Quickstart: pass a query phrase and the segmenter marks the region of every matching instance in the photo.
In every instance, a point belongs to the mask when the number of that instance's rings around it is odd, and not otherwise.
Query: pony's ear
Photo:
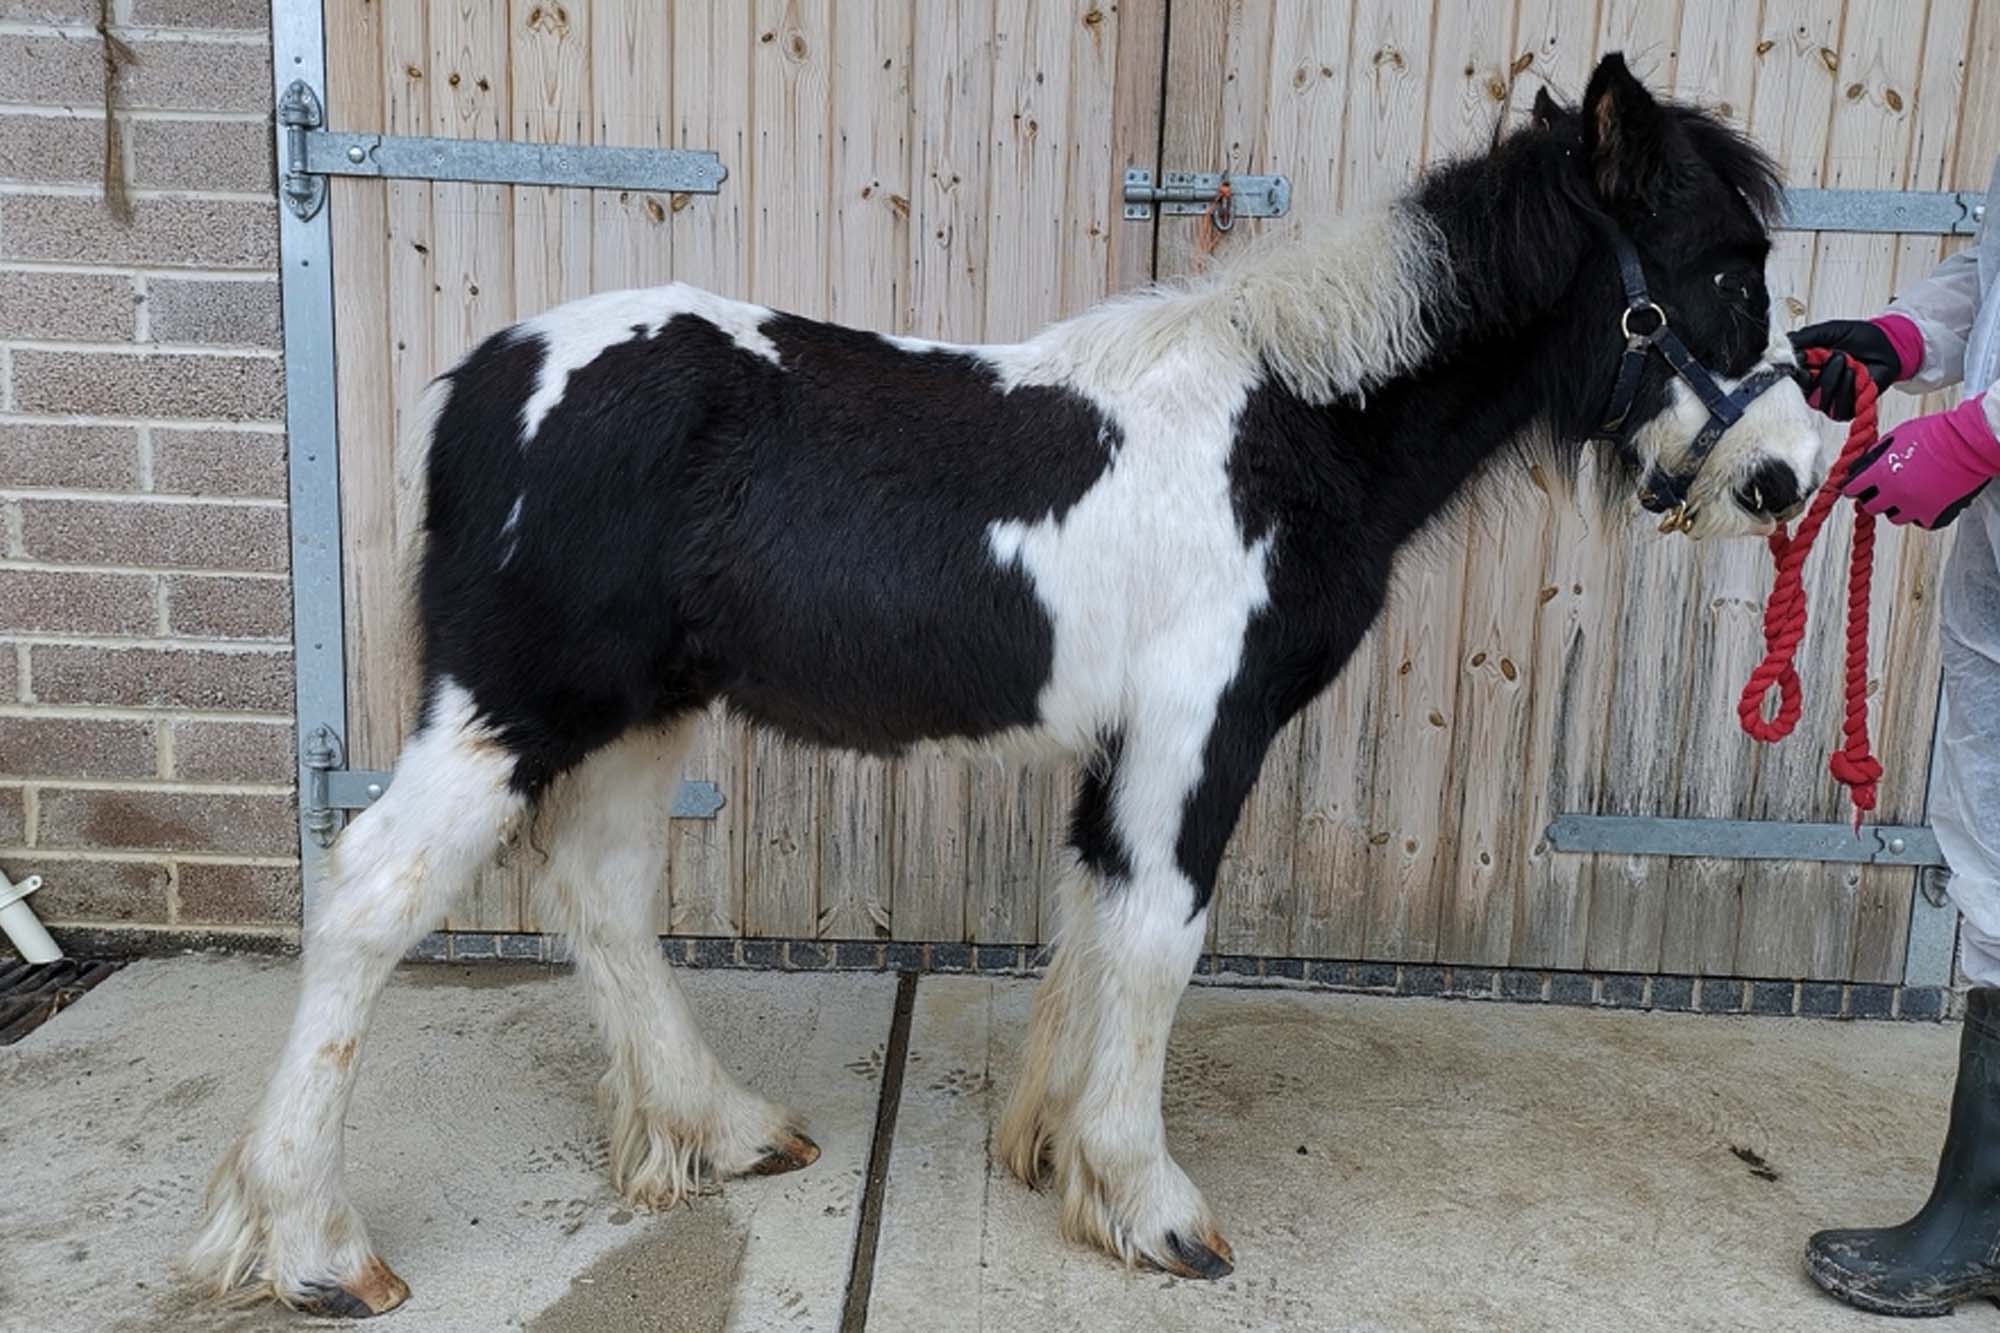
[[[1620,53],[1605,55],[1589,79],[1582,105],[1583,135],[1593,182],[1602,201],[1616,212],[1650,205],[1666,175],[1669,157],[1668,145],[1669,123],[1666,111],[1631,73]]]
[[[1531,126],[1538,131],[1553,130],[1564,117],[1565,111],[1550,93],[1547,86],[1543,85],[1536,91],[1531,110]]]

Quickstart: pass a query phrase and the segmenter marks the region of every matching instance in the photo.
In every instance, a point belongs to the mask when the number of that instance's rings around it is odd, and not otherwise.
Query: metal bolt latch
[[[1218,198],[1225,177],[1229,187],[1229,207],[1233,217],[1282,217],[1290,207],[1290,182],[1283,175],[1243,175],[1214,172],[1166,172],[1160,185],[1154,185],[1151,171],[1129,167],[1124,174],[1123,217],[1131,221],[1152,220],[1156,207],[1167,216],[1198,216],[1208,211]]]

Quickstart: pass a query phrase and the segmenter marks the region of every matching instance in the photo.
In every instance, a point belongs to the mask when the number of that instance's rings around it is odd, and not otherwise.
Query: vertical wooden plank
[[[394,403],[382,390],[391,375],[388,269],[388,200],[382,182],[338,177],[329,182],[333,279],[341,293],[335,328],[343,546],[348,551],[395,551]],[[406,729],[399,645],[408,641],[402,582],[393,558],[342,560],[347,670],[347,747],[349,763],[362,767],[392,766]],[[383,14],[376,6],[349,6],[330,11],[326,23],[327,109],[331,125],[342,130],[381,132],[384,128]]]
[[[1128,290],[1155,278],[1154,258],[1157,223],[1125,222],[1121,204],[1123,172],[1127,165],[1146,167],[1157,177],[1163,166],[1159,154],[1168,26],[1166,0],[1122,0],[1116,6],[1100,2],[1087,7],[1082,19],[1093,42],[1102,41],[1105,27],[1115,26],[1115,89],[1112,114],[1111,195],[1106,199],[1104,212],[1111,234],[1111,290]]]
[[[1230,63],[1240,69],[1256,60],[1255,45],[1261,37],[1268,50],[1268,71],[1260,78],[1237,77],[1237,96],[1224,103],[1233,152],[1260,145],[1242,164],[1245,170],[1288,175],[1300,215],[1318,220],[1332,214],[1337,202],[1341,128],[1349,97],[1348,49],[1352,34],[1351,13],[1287,0],[1271,8],[1268,37],[1246,20],[1239,31],[1244,54]],[[1324,866],[1300,867],[1305,738],[1314,723],[1302,715],[1277,735],[1225,852],[1216,898],[1216,947],[1226,953],[1289,954],[1302,950],[1299,914],[1315,896],[1305,875],[1324,873]],[[1314,948],[1324,948],[1323,915],[1307,933]],[[1255,122],[1256,129],[1235,124],[1238,118]]]
[[[1920,815],[1929,772],[1929,743],[1936,723],[1937,681],[1940,670],[1936,588],[1952,538],[1912,532],[1903,539],[1884,614],[1878,605],[1871,623],[1882,642],[1871,641],[1871,661],[1881,663],[1873,726],[1886,757],[1881,813],[1885,819],[1912,820]],[[1979,98],[1966,77],[1969,68],[1988,69],[2000,55],[2000,6],[1933,0],[1920,84],[1917,90],[1909,188],[1984,190],[2000,147],[2000,99],[1992,98],[1989,79],[1974,82],[1990,95]],[[1871,867],[1863,871],[1857,902],[1852,976],[1862,980],[1901,981],[1914,875]],[[1902,237],[1895,271],[1898,290],[1923,279],[1942,257],[1967,243],[1955,237],[1940,246],[1935,237]],[[1891,394],[1888,401],[1906,413],[1946,409],[1957,395],[1950,392],[1917,399]],[[1878,603],[1885,568],[1878,560]]]
[[[888,330],[901,327],[908,297],[910,257],[912,16],[907,6],[875,4],[844,11],[832,33],[833,142],[830,318],[859,327]],[[821,760],[818,828],[819,890],[815,931],[824,938],[870,939],[889,929],[891,766],[885,759],[829,754]]]
[[[1516,966],[1581,968],[1585,961],[1595,857],[1554,853],[1543,833],[1555,815],[1597,810],[1618,649],[1617,634],[1628,551],[1628,522],[1605,522],[1601,489],[1610,482],[1595,450],[1585,451],[1574,493],[1556,498],[1559,523],[1536,597],[1538,618],[1528,746],[1534,779],[1528,790],[1521,872],[1510,959]],[[1533,71],[1567,104],[1576,105],[1597,56],[1619,50],[1649,87],[1666,93],[1674,88],[1681,27],[1681,5],[1643,0],[1603,0],[1598,16],[1596,50],[1578,64],[1538,61]],[[1524,38],[1532,30],[1523,11]],[[1524,88],[1516,104],[1528,101]]]
[[[1488,509],[1471,525],[1464,560],[1464,601],[1456,686],[1457,707],[1442,817],[1452,824],[1455,855],[1444,891],[1439,957],[1454,962],[1505,963],[1510,953],[1527,854],[1540,832],[1530,837],[1524,823],[1536,785],[1530,744],[1534,675],[1541,622],[1539,593],[1552,542],[1569,539],[1562,521],[1568,510],[1553,494],[1559,484],[1542,466],[1504,457],[1483,481]],[[1529,88],[1548,77],[1534,71],[1538,61],[1551,73],[1565,62],[1582,65],[1594,25],[1595,0],[1566,4],[1530,1],[1518,6],[1505,60],[1495,76],[1507,106],[1491,108],[1491,119],[1505,110],[1526,114],[1528,90],[1512,96],[1517,76],[1527,74]],[[1569,44],[1558,34],[1566,26],[1573,37],[1578,59],[1569,62]]]
[[[1899,6],[1900,22],[1874,0],[1851,0],[1846,7],[1852,45],[1825,6],[1770,5],[1763,42],[1772,42],[1759,73],[1753,121],[1793,179],[1802,184],[1893,186],[1901,182],[1910,136],[1907,107],[1872,106],[1864,92],[1846,95],[1863,67],[1885,57],[1911,75],[1922,33],[1921,15]],[[1807,693],[1799,730],[1782,746],[1762,747],[1749,809],[1755,818],[1840,818],[1844,802],[1825,770],[1825,757],[1838,734],[1842,587],[1851,528],[1849,507],[1841,506],[1826,525],[1804,572],[1813,610],[1798,658],[1802,677],[1821,684]],[[1744,868],[1735,968],[1755,975],[1841,977],[1851,964],[1858,868],[1816,863],[1757,863]],[[1800,319],[1872,312],[1888,301],[1894,246],[1882,237],[1819,236],[1811,268],[1773,258],[1778,291],[1788,270],[1802,278],[1793,289]],[[1831,448],[1845,433],[1830,424],[1825,428]]]
[[[1754,771],[1756,747],[1742,733],[1736,717],[1737,693],[1761,654],[1762,603],[1770,580],[1770,556],[1760,543],[1741,541],[1697,546],[1678,633],[1685,647],[1690,678],[1687,715],[1670,734],[1684,739],[1690,762],[1663,810],[1684,817],[1726,818],[1740,813]],[[1667,971],[1718,974],[1731,972],[1744,862],[1690,857],[1650,866],[1655,892],[1663,895],[1660,966]],[[1755,14],[1690,5],[1683,37],[1683,71],[1694,75],[1692,91],[1709,106],[1762,117],[1777,111],[1757,93]],[[1816,170],[1809,147],[1785,165],[1794,171]],[[1774,266],[1774,293],[1782,289],[1788,269]],[[1660,545],[1660,538],[1649,534],[1636,539],[1643,547]],[[1801,238],[1785,236],[1779,242],[1800,252]],[[1765,126],[1752,123],[1749,130],[1771,141]]]
[[[911,331],[945,341],[974,342],[982,338],[986,319],[988,231],[997,210],[989,208],[990,127],[995,123],[996,65],[991,7],[964,0],[917,7],[913,54],[917,155],[917,192],[913,202]],[[965,935],[969,773],[963,760],[921,753],[895,765],[891,929],[898,940],[957,940]]]
[[[1239,15],[1235,4],[1208,3],[1178,6],[1168,26],[1165,89],[1162,111],[1160,169],[1195,170],[1219,169],[1223,153],[1223,86],[1232,25]],[[1161,219],[1157,225],[1157,272],[1162,278],[1192,273],[1199,266],[1193,227]]]
[[[1673,808],[1686,771],[1698,771],[1707,758],[1688,759],[1688,747],[1678,742],[1686,723],[1693,677],[1692,648],[1685,628],[1698,555],[1689,541],[1661,542],[1644,514],[1612,529],[1611,540],[1629,553],[1614,598],[1617,608],[1616,660],[1596,808],[1605,813],[1656,814]],[[1668,905],[1664,888],[1669,867],[1657,858],[1603,855],[1593,861],[1584,961],[1590,968],[1652,972],[1659,967]],[[1730,91],[1748,85],[1742,64],[1754,57],[1758,18],[1756,7],[1691,0],[1683,5],[1673,92],[1738,121],[1749,112],[1746,98]],[[1640,738],[1637,744],[1619,743],[1625,737]]]
[[[1430,959],[1437,956],[1446,883],[1455,855],[1455,812],[1448,805],[1465,587],[1466,516],[1446,520],[1400,560],[1392,609],[1380,628],[1384,659],[1378,659],[1379,723],[1384,729],[1375,776],[1368,945],[1370,957]],[[1511,9],[1469,0],[1438,0],[1425,122],[1425,161],[1438,161],[1481,148],[1490,138],[1510,70]]]
[[[512,138],[528,142],[585,144],[593,140],[591,27],[585,14],[563,0],[511,0]],[[593,290],[592,221],[594,191],[516,186],[514,190],[514,293],[517,317],[526,317]]]
[[[731,175],[718,195],[693,195],[677,212],[670,206],[673,277],[733,297],[747,295],[747,212],[758,195],[749,152],[751,64],[755,14],[725,0],[677,0],[672,12],[671,129],[674,146],[716,150]],[[712,820],[674,820],[670,827],[670,922],[674,934],[737,935],[744,925],[745,742],[742,728],[716,707],[700,721],[684,767],[687,776],[717,782],[727,802]]]
[[[564,24],[585,33],[593,91],[590,115],[598,144],[638,147],[671,146],[674,142],[671,111],[675,103],[676,51],[680,50],[673,9],[657,4],[596,3],[589,7],[586,20],[568,7],[555,8],[552,0],[513,0],[517,7],[525,3],[548,24],[552,13],[569,15]],[[669,198],[650,191],[570,191],[590,218],[592,284],[599,291],[651,286],[665,282],[674,271],[672,213],[690,197]],[[733,49],[726,45],[701,50],[700,59],[721,64]],[[735,191],[742,183],[732,177],[723,189]]]
[[[1332,688],[1305,711],[1300,721],[1299,820],[1293,867],[1301,898],[1293,925],[1294,951],[1308,956],[1359,957],[1374,951],[1369,938],[1378,891],[1379,854],[1392,834],[1377,831],[1375,796],[1387,763],[1381,750],[1400,741],[1387,735],[1385,678],[1401,669],[1401,659],[1390,660],[1392,636],[1380,622],[1357,648]],[[1431,65],[1431,27],[1429,9],[1388,0],[1360,0],[1353,6],[1338,157],[1337,210],[1344,213],[1382,203],[1408,184],[1423,157],[1425,108]],[[1288,0],[1280,12],[1280,32],[1322,9],[1308,0]],[[1336,211],[1322,203],[1320,213]]]
[[[428,376],[450,366],[513,317],[511,188],[487,184],[439,184],[432,187],[431,311]],[[429,96],[430,133],[453,138],[494,139],[507,137],[510,127],[508,33],[504,14],[474,0],[432,0],[425,85]],[[504,867],[484,874],[447,922],[449,929],[514,930],[520,928],[518,878]]]
[[[759,190],[750,207],[750,295],[752,300],[815,317],[824,316],[830,295],[829,223],[832,113],[831,68],[833,18],[829,0],[767,0],[756,7],[757,34],[753,54],[753,125],[751,179]],[[745,931],[754,936],[811,936],[816,929],[818,891],[818,758],[812,751],[767,731],[751,732],[745,806]]]

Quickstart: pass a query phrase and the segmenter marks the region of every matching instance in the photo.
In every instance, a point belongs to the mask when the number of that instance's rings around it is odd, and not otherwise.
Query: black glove
[[[1794,348],[1801,356],[1801,386],[1810,405],[1837,422],[1851,420],[1855,410],[1855,378],[1847,357],[1859,362],[1878,390],[1884,390],[1901,378],[1901,361],[1887,334],[1870,320],[1830,320],[1807,326],[1789,334]],[[1806,349],[1823,348],[1834,354],[1817,370],[1802,365]]]

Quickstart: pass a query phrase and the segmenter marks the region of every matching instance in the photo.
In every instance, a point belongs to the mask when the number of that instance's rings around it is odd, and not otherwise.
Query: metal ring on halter
[[[1621,332],[1629,341],[1647,342],[1656,338],[1667,328],[1667,318],[1663,309],[1648,299],[1641,304],[1630,306],[1622,312],[1620,324]],[[1635,334],[1631,327],[1632,315],[1649,312],[1658,320],[1656,327],[1647,332]]]

